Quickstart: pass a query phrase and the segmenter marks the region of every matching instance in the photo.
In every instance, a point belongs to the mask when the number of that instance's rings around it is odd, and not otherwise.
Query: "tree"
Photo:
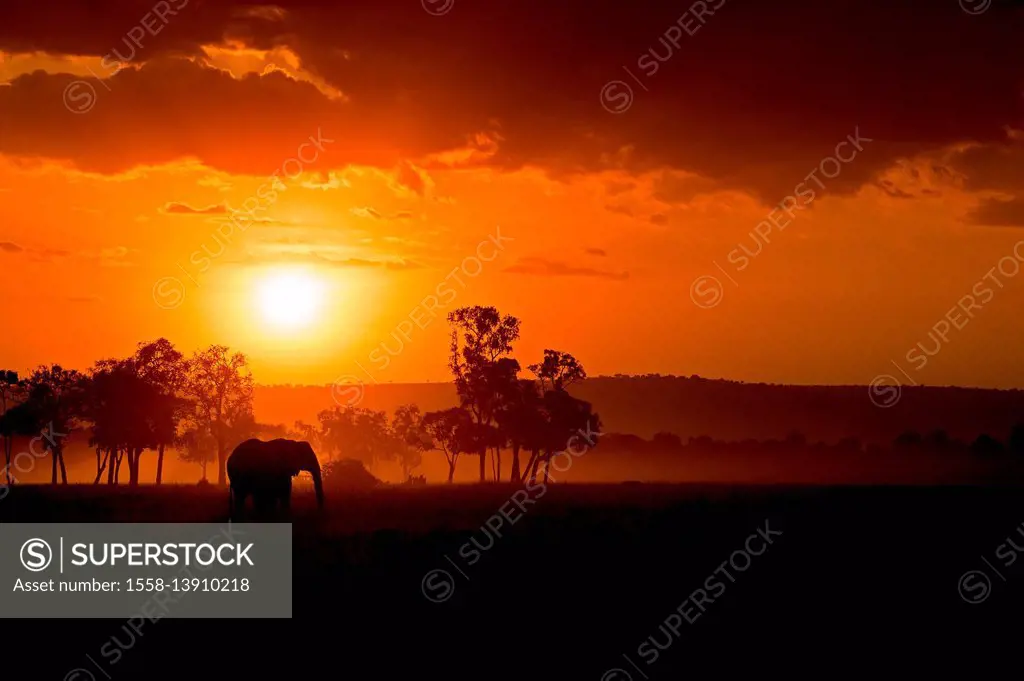
[[[398,444],[398,457],[402,472],[403,480],[408,480],[411,476],[411,472],[421,464],[422,460],[421,452],[432,449],[430,438],[423,428],[423,416],[418,406],[410,403],[396,408],[391,423],[391,431]]]
[[[500,407],[502,396],[513,392],[519,369],[519,363],[510,357],[513,343],[520,337],[520,321],[511,315],[502,316],[495,307],[462,307],[448,314],[448,320],[452,330],[449,362],[461,406],[467,410],[478,427],[474,433],[480,459],[480,482],[485,481],[485,460],[488,446],[496,445],[500,449],[500,432],[494,426],[495,414]],[[500,460],[495,477],[500,477]]]
[[[321,425],[320,438],[323,445],[331,455],[337,454],[338,458],[350,458],[360,461],[368,468],[372,468],[376,461],[392,458],[396,453],[398,447],[390,433],[386,412],[348,406],[344,407],[336,407],[319,412],[318,419]]]
[[[157,389],[166,399],[159,400],[160,413],[155,414],[157,427],[154,433],[158,456],[156,475],[156,485],[162,484],[163,465],[166,447],[175,444],[179,423],[186,413],[187,403],[182,397],[187,378],[187,365],[181,352],[176,349],[169,340],[161,338],[149,343],[140,343],[133,358],[136,370],[139,376]]]
[[[591,403],[573,397],[563,390],[549,390],[544,395],[544,412],[547,418],[543,434],[544,464],[544,479],[547,483],[550,462],[554,453],[568,449],[575,440],[586,435],[599,434],[601,425],[599,416],[593,412]],[[531,479],[535,479],[539,461],[535,456],[532,461]],[[594,442],[587,442],[592,446]]]
[[[44,451],[51,451],[52,459],[51,484],[57,484],[57,472],[59,467],[62,482],[67,485],[67,476],[63,453],[63,443],[61,439],[71,433],[82,412],[85,400],[85,377],[76,370],[67,370],[56,364],[49,366],[39,366],[28,379],[28,401],[39,420],[49,431],[43,435]]]
[[[40,425],[38,415],[35,411],[32,404],[27,402],[23,402],[9,406],[0,418],[0,435],[3,439],[5,458],[5,477],[8,486],[17,481],[11,472],[13,444],[16,437],[23,436],[27,437],[38,434],[44,427]]]
[[[586,378],[586,373],[583,367],[571,354],[555,350],[545,349],[543,362],[529,365],[529,370],[536,375],[544,390],[562,391],[573,383]]]
[[[568,447],[571,440],[580,433],[592,433],[600,431],[600,420],[589,402],[577,399],[568,394],[566,388],[573,383],[586,378],[585,369],[571,354],[547,349],[544,354],[544,361],[528,366],[543,387],[547,387],[542,397],[544,422],[540,427],[538,443],[543,450],[545,467],[544,472],[546,483],[551,459],[554,452],[563,450]],[[532,480],[536,478],[539,462],[538,451],[535,451],[528,466]]]
[[[502,432],[504,440],[508,442],[512,449],[512,461],[510,478],[511,482],[519,482],[523,477],[520,461],[520,450],[525,449],[536,454],[543,446],[543,432],[546,425],[546,417],[539,382],[528,379],[519,379],[514,385],[515,389],[505,395],[495,417]]]
[[[138,485],[142,452],[149,448],[158,452],[156,483],[161,484],[165,448],[175,442],[179,422],[184,410],[185,401],[179,397],[185,378],[183,357],[166,338],[149,343],[140,343],[135,354],[125,359],[109,359],[98,361],[93,371],[89,403],[89,416],[94,425],[90,445],[96,447],[97,483],[108,465],[108,484],[119,482],[120,465],[127,460],[130,485]]]
[[[9,410],[16,406],[16,402],[24,397],[25,382],[20,379],[18,373],[10,370],[0,370],[0,445],[3,449],[5,461],[5,474],[8,486],[13,480],[11,473],[12,456],[14,436],[20,434],[19,429],[23,423],[24,409],[20,416],[17,412],[12,418],[6,418]]]
[[[443,453],[449,466],[448,483],[452,483],[457,463],[460,455],[469,451],[476,446],[471,437],[471,431],[474,426],[474,420],[466,410],[457,407],[424,414],[422,421],[423,430],[430,439],[431,447]]]
[[[253,380],[245,355],[241,353],[231,353],[227,346],[213,345],[196,354],[189,360],[183,385],[183,393],[191,404],[186,420],[193,431],[197,431],[196,442],[202,442],[207,435],[215,442],[218,470],[218,485],[226,484],[226,461],[232,439],[237,437],[242,424],[253,422]]]

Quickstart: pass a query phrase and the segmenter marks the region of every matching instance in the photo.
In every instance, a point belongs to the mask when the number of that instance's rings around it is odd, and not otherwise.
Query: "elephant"
[[[246,497],[252,494],[255,510],[260,511],[270,511],[279,500],[285,510],[289,509],[292,481],[292,477],[303,471],[311,472],[313,478],[318,508],[323,509],[324,499],[321,469],[316,455],[309,442],[284,439],[277,439],[266,442],[256,439],[250,439],[238,445],[225,462],[230,484],[229,497],[229,514],[233,517],[244,509]]]

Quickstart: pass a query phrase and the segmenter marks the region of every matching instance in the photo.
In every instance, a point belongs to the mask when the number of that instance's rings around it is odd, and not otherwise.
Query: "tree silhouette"
[[[431,412],[424,415],[422,422],[423,430],[430,439],[433,448],[444,453],[449,469],[447,482],[452,483],[458,460],[461,454],[472,451],[476,444],[471,436],[471,432],[475,424],[473,419],[467,411],[457,406],[446,410]]]
[[[19,400],[24,399],[25,382],[20,379],[18,373],[10,370],[0,370],[0,445],[3,449],[5,461],[5,475],[8,486],[14,481],[11,472],[13,444],[15,436],[20,434],[25,425],[26,410],[22,410],[8,418],[9,410],[16,407]]]
[[[586,379],[586,373],[583,367],[571,354],[555,350],[545,349],[543,362],[529,365],[529,370],[535,374],[544,390],[563,391],[574,382]]]
[[[519,379],[514,384],[514,389],[506,394],[496,414],[496,419],[503,435],[503,439],[512,447],[512,459],[510,481],[518,482],[524,479],[520,465],[520,452],[523,448],[536,454],[543,448],[543,432],[546,425],[546,417],[539,382],[528,379]]]
[[[411,476],[412,471],[420,465],[422,461],[421,453],[432,448],[430,437],[425,431],[423,425],[423,416],[418,406],[411,404],[397,406],[392,419],[391,430],[398,444],[398,457],[402,472],[402,481],[408,481]]]
[[[543,417],[537,442],[543,450],[544,480],[548,481],[548,470],[554,452],[567,449],[574,438],[583,433],[594,433],[600,430],[600,418],[593,412],[591,403],[570,396],[566,389],[571,383],[587,378],[583,367],[571,354],[553,350],[545,350],[544,359],[541,363],[529,365],[529,369],[536,375],[541,385],[547,387],[543,395],[541,413]],[[540,458],[536,449],[528,466],[532,480],[536,480]]]
[[[372,469],[376,461],[393,458],[399,449],[390,431],[386,413],[352,406],[336,407],[322,411],[317,415],[320,423],[320,439],[324,447],[332,457],[355,459],[363,463],[368,469]]]
[[[154,440],[157,446],[157,458],[156,485],[162,483],[165,448],[176,443],[179,424],[186,413],[187,402],[182,396],[188,376],[188,366],[182,353],[175,348],[167,339],[161,338],[151,343],[140,343],[133,357],[135,368],[139,376],[157,389],[162,397],[159,401],[159,411],[153,414],[155,425]]]
[[[218,469],[218,485],[226,484],[226,459],[234,440],[246,429],[246,424],[253,424],[253,380],[245,355],[241,353],[231,353],[227,346],[213,345],[205,350],[195,353],[188,363],[186,376],[183,382],[183,393],[191,404],[186,420],[192,431],[196,431],[195,442],[201,444],[208,435],[215,445]]]
[[[448,320],[452,329],[449,362],[461,406],[469,412],[477,426],[473,434],[480,460],[479,467],[481,483],[486,480],[485,461],[489,446],[500,450],[500,432],[494,425],[495,415],[500,408],[502,396],[512,394],[519,369],[519,363],[511,357],[512,345],[520,336],[520,321],[511,315],[502,316],[495,307],[462,307],[448,314]],[[500,478],[500,471],[496,469],[495,476]]]
[[[82,413],[85,400],[86,378],[76,370],[67,370],[55,364],[50,366],[41,366],[34,371],[27,380],[28,392],[28,400],[42,427],[49,430],[43,434],[43,448],[52,454],[51,484],[57,484],[57,474],[59,467],[62,484],[67,484],[67,474],[63,454],[63,445],[62,438],[69,434]]]

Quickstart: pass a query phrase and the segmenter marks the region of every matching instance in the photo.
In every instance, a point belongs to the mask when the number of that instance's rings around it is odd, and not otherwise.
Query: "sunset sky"
[[[328,383],[343,374],[397,382],[446,379],[447,311],[481,303],[521,317],[524,332],[516,354],[526,364],[548,347],[571,351],[592,375],[655,372],[783,383],[864,383],[900,368],[922,384],[1024,387],[1024,275],[1020,275],[1024,231],[1024,5],[1006,0],[836,0],[601,3],[579,0],[387,0],[261,5],[215,0],[4,1],[0,9],[0,365],[23,371],[44,361],[84,369],[100,357],[128,355],[139,341],[167,337],[185,351],[220,342],[247,353],[260,383]],[[776,207],[803,186],[816,192],[792,202],[783,228]],[[925,365],[912,361],[918,342],[932,351]]]

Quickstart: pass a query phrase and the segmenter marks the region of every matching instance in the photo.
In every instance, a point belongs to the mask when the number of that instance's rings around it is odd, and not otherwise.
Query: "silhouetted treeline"
[[[547,349],[539,362],[527,366],[533,378],[521,377],[521,365],[511,354],[519,336],[520,320],[490,307],[466,307],[449,313],[452,337],[448,361],[458,402],[455,406],[424,413],[414,404],[399,405],[392,414],[355,405],[333,406],[319,410],[314,425],[298,420],[291,426],[258,424],[253,411],[254,382],[245,356],[217,344],[187,357],[166,339],[140,344],[132,357],[100,360],[85,373],[55,365],[41,366],[24,378],[12,371],[0,371],[0,437],[5,455],[4,484],[13,484],[45,457],[51,465],[50,484],[68,483],[65,450],[84,439],[95,452],[95,483],[119,484],[124,467],[129,485],[140,484],[140,466],[147,451],[156,455],[155,484],[161,484],[166,450],[173,448],[183,460],[198,464],[204,483],[211,463],[216,466],[218,485],[226,483],[225,462],[238,443],[257,436],[294,438],[309,441],[327,462],[323,473],[327,482],[344,482],[355,478],[374,479],[366,470],[385,462],[397,462],[408,481],[426,453],[445,458],[448,482],[452,482],[460,459],[476,456],[480,482],[546,477],[552,455],[582,436],[594,446],[601,422],[589,403],[569,395],[568,386],[587,377],[583,366],[569,353]],[[27,444],[28,451],[15,450],[19,440]],[[504,454],[510,457],[506,474]]]

